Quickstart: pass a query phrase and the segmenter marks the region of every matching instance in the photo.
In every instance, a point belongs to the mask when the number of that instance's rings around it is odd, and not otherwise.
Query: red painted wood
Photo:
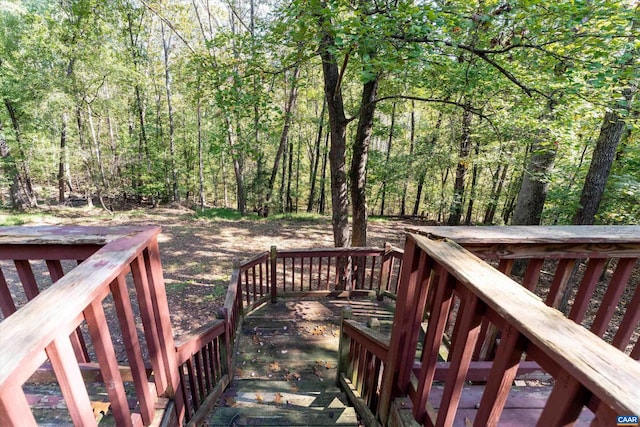
[[[474,422],[474,427],[483,427],[496,426],[499,420],[506,402],[512,383],[516,376],[523,351],[526,345],[526,341],[518,331],[510,325],[503,332],[491,370],[480,404],[479,410]]]
[[[90,360],[82,332],[81,328],[79,327],[70,335],[71,343],[73,347],[76,358],[80,363],[86,363]],[[46,262],[52,282],[55,283],[65,275],[61,264],[59,260],[47,260]]]
[[[530,259],[523,279],[523,286],[531,291],[534,291],[538,283],[539,278],[544,259],[540,258],[534,258]]]
[[[624,352],[640,321],[640,284],[637,284],[632,300],[628,302],[625,314],[614,337],[612,344]]]
[[[101,373],[104,380],[111,405],[110,410],[117,425],[128,426],[132,426],[132,422],[127,399],[122,378],[119,369],[105,314],[100,300],[96,300],[90,306],[85,309],[85,316],[97,359],[100,365]]]
[[[195,368],[194,372],[197,386],[197,391],[201,400],[204,401],[206,397],[205,391],[204,376],[204,367],[201,359],[202,357],[202,353],[203,352],[199,351],[194,354],[192,358],[195,363]]]
[[[84,244],[75,244],[71,245],[67,244],[13,244],[9,245],[0,245],[0,260],[38,260],[55,259],[59,260],[76,259],[86,259],[100,249],[104,245]]]
[[[555,308],[559,307],[564,295],[569,280],[574,267],[576,263],[576,259],[561,259],[558,264],[550,289],[549,293],[545,302],[548,305]]]
[[[17,272],[22,284],[26,296],[28,300],[32,300],[34,298],[39,294],[39,290],[37,284],[30,262],[27,260],[15,260],[14,263],[16,267]]]
[[[29,404],[20,384],[5,385],[0,394],[0,425],[5,426],[36,427],[37,423],[31,411]]]
[[[456,323],[460,322],[461,326],[461,330],[466,332],[460,335],[461,339],[456,346],[452,348],[452,353],[450,370],[445,384],[445,388],[438,415],[436,422],[436,426],[447,426],[452,425],[464,384],[464,380],[471,361],[475,344],[479,334],[482,317],[485,310],[485,305],[477,296],[469,292],[463,292],[463,300]]]
[[[587,310],[597,283],[605,266],[607,259],[603,258],[591,258],[588,262],[584,275],[581,281],[572,307],[568,317],[577,323],[581,323]]]
[[[591,328],[592,332],[601,337],[602,337],[608,328],[611,319],[622,294],[632,272],[636,261],[636,258],[621,258],[612,277],[606,292],[601,302],[595,319]]]
[[[417,390],[418,394],[417,402],[414,406],[414,416],[419,421],[424,420],[426,415],[426,407],[435,374],[439,351],[453,298],[453,287],[455,283],[455,279],[451,276],[441,267],[437,265],[437,285],[431,314],[423,346],[421,362],[421,369],[418,378],[418,386]]]
[[[180,379],[177,369],[177,365],[172,327],[170,321],[170,315],[163,273],[157,236],[155,236],[149,241],[147,249],[143,252],[149,278],[149,283],[151,284],[150,293],[153,303],[152,308],[159,334],[161,349],[162,359],[164,363],[164,368],[167,373],[170,388],[169,395],[175,395],[175,407],[179,422],[181,422],[184,411],[182,398],[180,394],[175,394],[178,388]]]
[[[0,308],[4,317],[8,317],[16,311],[16,307],[14,303],[13,298],[9,290],[8,286],[1,268],[0,270]]]
[[[414,240],[407,235],[402,270],[402,280],[399,286],[396,304],[396,314],[394,318],[389,349],[389,354],[383,377],[381,388],[380,409],[379,415],[384,425],[389,415],[390,405],[392,400],[398,393],[397,381],[402,367],[402,355],[401,351],[408,332],[405,328],[407,323],[405,320],[406,313],[411,311],[411,302],[410,295],[414,294],[409,289],[410,286],[415,286],[415,279],[412,284],[413,273],[418,269],[417,263],[419,259],[419,252]],[[411,367],[405,366],[406,370]]]
[[[272,246],[270,250],[270,264],[269,262],[270,268],[268,274],[270,274],[270,294],[272,303],[277,303],[277,256],[276,247]]]
[[[63,336],[56,339],[47,347],[46,351],[54,370],[72,420],[74,425],[91,426],[97,426],[90,400],[78,365],[76,361],[72,346],[67,336]]]
[[[181,365],[179,368],[179,373],[181,378],[180,385],[180,392],[183,397],[185,412],[185,421],[189,422],[196,410],[191,403],[189,396],[189,390],[187,389],[188,379],[187,373],[185,373],[185,366]],[[148,426],[149,424],[144,423]]]
[[[590,395],[588,392],[579,382],[563,371],[555,379],[555,384],[537,424],[538,427],[559,426],[570,426],[577,420]]]
[[[154,415],[155,398],[151,396],[148,384],[149,384],[143,359],[135,321],[127,287],[125,276],[122,273],[118,278],[111,283],[110,287],[113,295],[116,312],[127,356],[129,366],[134,380],[134,384],[140,407],[142,418],[145,425],[149,425],[153,419]]]
[[[631,353],[631,357],[636,360],[640,360],[640,339],[638,339]]]

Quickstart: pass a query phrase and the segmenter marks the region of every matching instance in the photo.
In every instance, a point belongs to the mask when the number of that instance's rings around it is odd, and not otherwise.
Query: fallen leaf
[[[236,405],[236,401],[234,397],[230,396],[226,396],[223,398],[224,406],[231,407],[235,407]]]
[[[280,367],[278,362],[277,361],[273,361],[270,365],[270,370],[273,372],[279,372],[281,371],[281,367]]]
[[[276,392],[278,393],[275,393],[275,397],[274,402],[276,405],[281,405],[282,403],[282,399],[283,397],[281,393],[280,392]]]
[[[264,402],[264,398],[263,397],[260,393],[256,393],[256,401],[261,404]]]

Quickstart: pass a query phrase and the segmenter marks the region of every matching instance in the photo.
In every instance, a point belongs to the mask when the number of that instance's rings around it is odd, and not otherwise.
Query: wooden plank
[[[50,343],[52,339],[63,331],[69,334],[80,323],[82,312],[102,289],[109,284],[146,245],[149,238],[158,234],[160,229],[156,227],[139,234],[112,241],[58,281],[56,286],[50,287],[11,316],[0,323],[0,348],[13,348],[12,352],[2,352],[2,362],[0,366],[0,391],[9,377],[35,363],[35,357]],[[23,333],[24,324],[39,324],[38,328],[32,329],[28,335]],[[29,372],[24,372],[20,375],[28,378],[35,369]]]
[[[418,399],[414,413],[417,420],[422,421],[427,416],[426,409],[433,380],[436,373],[436,364],[438,360],[439,351],[453,299],[453,290],[455,283],[454,277],[450,275],[440,266],[436,266],[438,280],[430,319],[425,336],[421,360],[421,368],[418,378]]]
[[[485,310],[485,304],[476,295],[469,291],[463,293],[463,299],[456,323],[460,322],[461,340],[459,340],[457,345],[452,348],[451,365],[445,384],[445,388],[436,422],[436,426],[442,427],[451,425],[453,423],[464,384],[464,379],[470,364],[474,349],[480,330],[482,316]]]
[[[474,422],[474,427],[481,427],[496,426],[501,415],[509,393],[512,383],[516,376],[521,358],[526,342],[520,334],[513,326],[509,325],[503,333],[491,371],[480,404],[479,410]]]
[[[208,323],[179,337],[175,341],[175,345],[177,356],[177,364],[181,364],[198,351],[207,343],[208,343],[225,333],[225,321],[221,319],[216,319]]]
[[[85,311],[85,316],[93,344],[95,353],[100,366],[102,375],[105,381],[106,389],[111,405],[110,410],[117,425],[132,426],[132,421],[122,377],[121,377],[107,321],[101,301],[94,301]]]
[[[622,351],[625,351],[636,328],[637,328],[640,321],[640,284],[637,284],[632,299],[628,302],[626,312],[618,327],[618,329],[614,337],[612,344],[613,345]],[[640,342],[640,336],[638,340]]]
[[[5,388],[0,394],[0,425],[5,426],[36,427],[37,424],[25,395],[20,384],[16,383]]]
[[[493,242],[505,244],[510,243],[564,243],[568,244],[587,243],[602,243],[606,244],[625,243],[640,244],[640,226],[539,226],[479,226],[475,227],[457,226],[438,226],[408,227],[407,231],[437,240],[445,238],[453,240],[463,246],[470,243],[484,243]]]
[[[16,311],[16,307],[1,268],[0,270],[0,308],[4,317],[7,318]]]
[[[588,264],[580,284],[572,307],[568,317],[577,323],[581,323],[587,310],[597,283],[604,269],[607,260],[603,258],[592,259],[594,258],[588,260]]]
[[[76,361],[71,344],[66,333],[62,337],[54,339],[52,343],[47,347],[47,354],[55,371],[58,382],[70,415],[75,425],[92,426],[97,426],[90,400],[82,378],[81,373]]]
[[[14,262],[16,269],[24,290],[26,296],[28,300],[34,299],[40,292],[38,288],[36,280],[29,260],[15,260]]]
[[[545,303],[551,307],[558,308],[564,296],[572,272],[576,263],[576,259],[561,259],[559,262]]]
[[[633,270],[636,260],[635,258],[623,258],[618,261],[616,269],[610,281],[597,313],[594,321],[591,327],[591,331],[598,336],[602,337],[608,328],[611,319],[619,302]]]
[[[604,342],[599,338],[579,325],[567,319],[558,311],[545,305],[539,298],[499,272],[480,259],[470,254],[456,243],[430,240],[423,236],[413,235],[412,239],[440,263],[446,266],[462,284],[476,294],[509,323],[513,325],[524,335],[560,366],[583,384],[595,395],[621,413],[640,413],[640,366],[633,360]]]
[[[579,381],[566,372],[562,372],[555,380],[555,384],[541,415],[536,425],[540,427],[553,426],[565,426],[572,425],[578,418],[584,406],[587,404],[590,394]]]
[[[78,259],[86,259],[100,249],[101,245],[89,244],[80,244],[76,245],[62,244],[51,244],[46,242],[26,244],[10,244],[10,242],[0,243],[0,260],[38,260],[55,259],[59,260]]]
[[[138,336],[136,322],[134,318],[125,276],[126,275],[120,274],[117,279],[112,282],[110,286],[123,339],[123,343],[127,354],[128,363],[131,369],[131,376],[133,380],[140,407],[143,422],[148,426],[153,419],[155,401],[155,397],[150,394],[149,387],[149,375],[144,364]]]
[[[73,246],[85,244],[101,246],[124,237],[130,237],[136,234],[150,231],[158,228],[154,226],[112,226],[106,227],[92,226],[5,226],[0,228],[0,245],[42,245],[57,244],[65,246]]]

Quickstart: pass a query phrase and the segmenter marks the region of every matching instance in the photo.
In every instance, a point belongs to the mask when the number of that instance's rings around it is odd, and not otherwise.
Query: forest
[[[98,0],[0,0],[0,202],[3,209],[34,210],[41,204],[72,204],[82,200],[109,210],[174,202],[200,209],[232,207],[244,215],[308,212],[331,216],[335,246],[366,246],[368,216],[404,216],[447,225],[636,224],[640,222],[640,3],[634,0],[533,1],[529,0]]]

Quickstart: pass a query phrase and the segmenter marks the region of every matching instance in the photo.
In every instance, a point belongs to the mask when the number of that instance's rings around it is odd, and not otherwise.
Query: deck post
[[[380,302],[384,299],[385,292],[388,291],[390,272],[391,268],[392,256],[391,258],[392,245],[387,241],[384,246],[384,251],[382,255],[382,260],[380,272],[379,286],[377,292],[377,298]]]
[[[277,269],[277,250],[274,244],[270,249],[270,272],[269,270],[270,278],[270,284],[271,302],[276,304],[277,300],[277,273],[276,275]]]
[[[344,325],[345,321],[353,318],[353,311],[350,305],[346,305],[342,310],[341,317],[340,332],[338,356],[338,361],[336,382],[339,387],[341,383],[340,380],[342,372],[346,372],[347,366],[349,359],[350,339],[344,332]]]

